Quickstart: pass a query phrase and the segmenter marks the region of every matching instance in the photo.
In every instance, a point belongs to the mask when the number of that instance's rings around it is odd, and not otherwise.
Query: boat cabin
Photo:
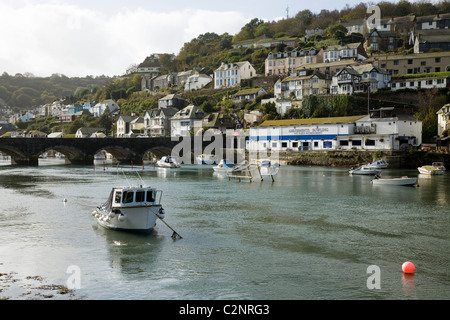
[[[130,206],[137,206],[152,205],[159,204],[162,195],[161,191],[154,188],[144,187],[136,187],[132,188],[114,188],[111,195],[113,200],[113,207]]]

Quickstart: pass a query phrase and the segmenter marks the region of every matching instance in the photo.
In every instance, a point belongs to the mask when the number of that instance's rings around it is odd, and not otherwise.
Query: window
[[[282,145],[281,143],[282,148],[287,148],[287,142],[282,142]]]
[[[435,62],[437,63],[441,62],[441,58],[440,57],[436,57],[438,58],[435,58]]]
[[[117,193],[116,191],[115,198],[114,202],[116,203],[120,203],[122,194],[119,190]]]
[[[394,65],[399,65],[399,60],[394,60]]]
[[[153,191],[147,191],[147,202],[154,202],[155,200],[155,195]]]
[[[375,146],[375,140],[371,139],[368,139],[365,141],[365,145],[368,146]]]
[[[441,72],[441,68],[440,67],[436,67],[435,70],[435,72]]]
[[[360,140],[352,140],[352,146],[361,146],[362,145],[362,141]]]
[[[144,202],[145,200],[145,191],[137,191],[136,194],[135,202]]]
[[[125,191],[123,194],[123,202],[124,204],[131,203],[133,202],[134,192],[132,191]]]
[[[421,66],[425,66],[426,65],[426,61],[421,61]]]
[[[339,142],[340,146],[348,146],[349,144],[347,140],[340,140]]]
[[[408,64],[412,64],[413,62],[413,60],[412,59],[408,59],[407,62]]]

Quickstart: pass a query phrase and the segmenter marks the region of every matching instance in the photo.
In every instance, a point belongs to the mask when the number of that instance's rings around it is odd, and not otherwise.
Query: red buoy
[[[415,271],[415,267],[413,263],[408,261],[403,263],[402,268],[403,272],[409,274],[413,274]]]

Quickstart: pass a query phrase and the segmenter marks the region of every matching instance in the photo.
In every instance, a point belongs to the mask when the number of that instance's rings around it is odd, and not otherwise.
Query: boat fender
[[[126,220],[126,216],[122,213],[120,213],[119,217],[118,215],[118,219],[120,222],[124,222]]]
[[[112,211],[109,213],[109,217],[113,218],[115,215],[114,211]]]
[[[165,214],[165,210],[161,207],[159,210],[158,215],[162,218],[164,218]]]

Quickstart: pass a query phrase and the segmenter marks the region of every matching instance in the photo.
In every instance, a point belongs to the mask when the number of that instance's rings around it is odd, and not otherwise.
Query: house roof
[[[158,100],[160,101],[169,100],[176,99],[180,99],[184,100],[181,96],[174,94],[169,94],[165,96],[162,98]]]
[[[251,94],[255,94],[261,91],[261,90],[266,91],[263,88],[259,87],[260,88],[255,88],[245,89],[241,90],[235,94],[235,96]]]
[[[343,124],[352,123],[364,117],[364,115],[358,115],[360,116],[337,117],[320,118],[302,119],[298,119],[276,120],[269,120],[265,121],[260,125],[261,127],[278,126],[293,126],[308,125],[331,124]]]
[[[206,114],[201,109],[194,105],[188,105],[188,106],[177,112],[171,119],[172,120],[182,120],[187,119],[185,120],[192,119],[203,119]]]
[[[218,128],[224,126],[230,128],[234,127],[234,119],[228,115],[223,114],[223,113],[216,112],[208,115],[204,117],[203,122],[203,126],[205,127],[214,128]]]
[[[94,133],[100,132],[104,132],[107,130],[104,128],[94,128],[86,127],[82,127],[77,130],[79,131],[84,135],[90,135]]]
[[[121,119],[125,122],[127,123],[131,122],[137,118],[136,116],[126,116],[122,115],[119,117],[119,121]]]
[[[351,43],[343,45],[332,45],[328,46],[323,50],[325,51],[338,50],[351,49],[355,49],[362,45],[362,44],[358,42],[359,43]]]

